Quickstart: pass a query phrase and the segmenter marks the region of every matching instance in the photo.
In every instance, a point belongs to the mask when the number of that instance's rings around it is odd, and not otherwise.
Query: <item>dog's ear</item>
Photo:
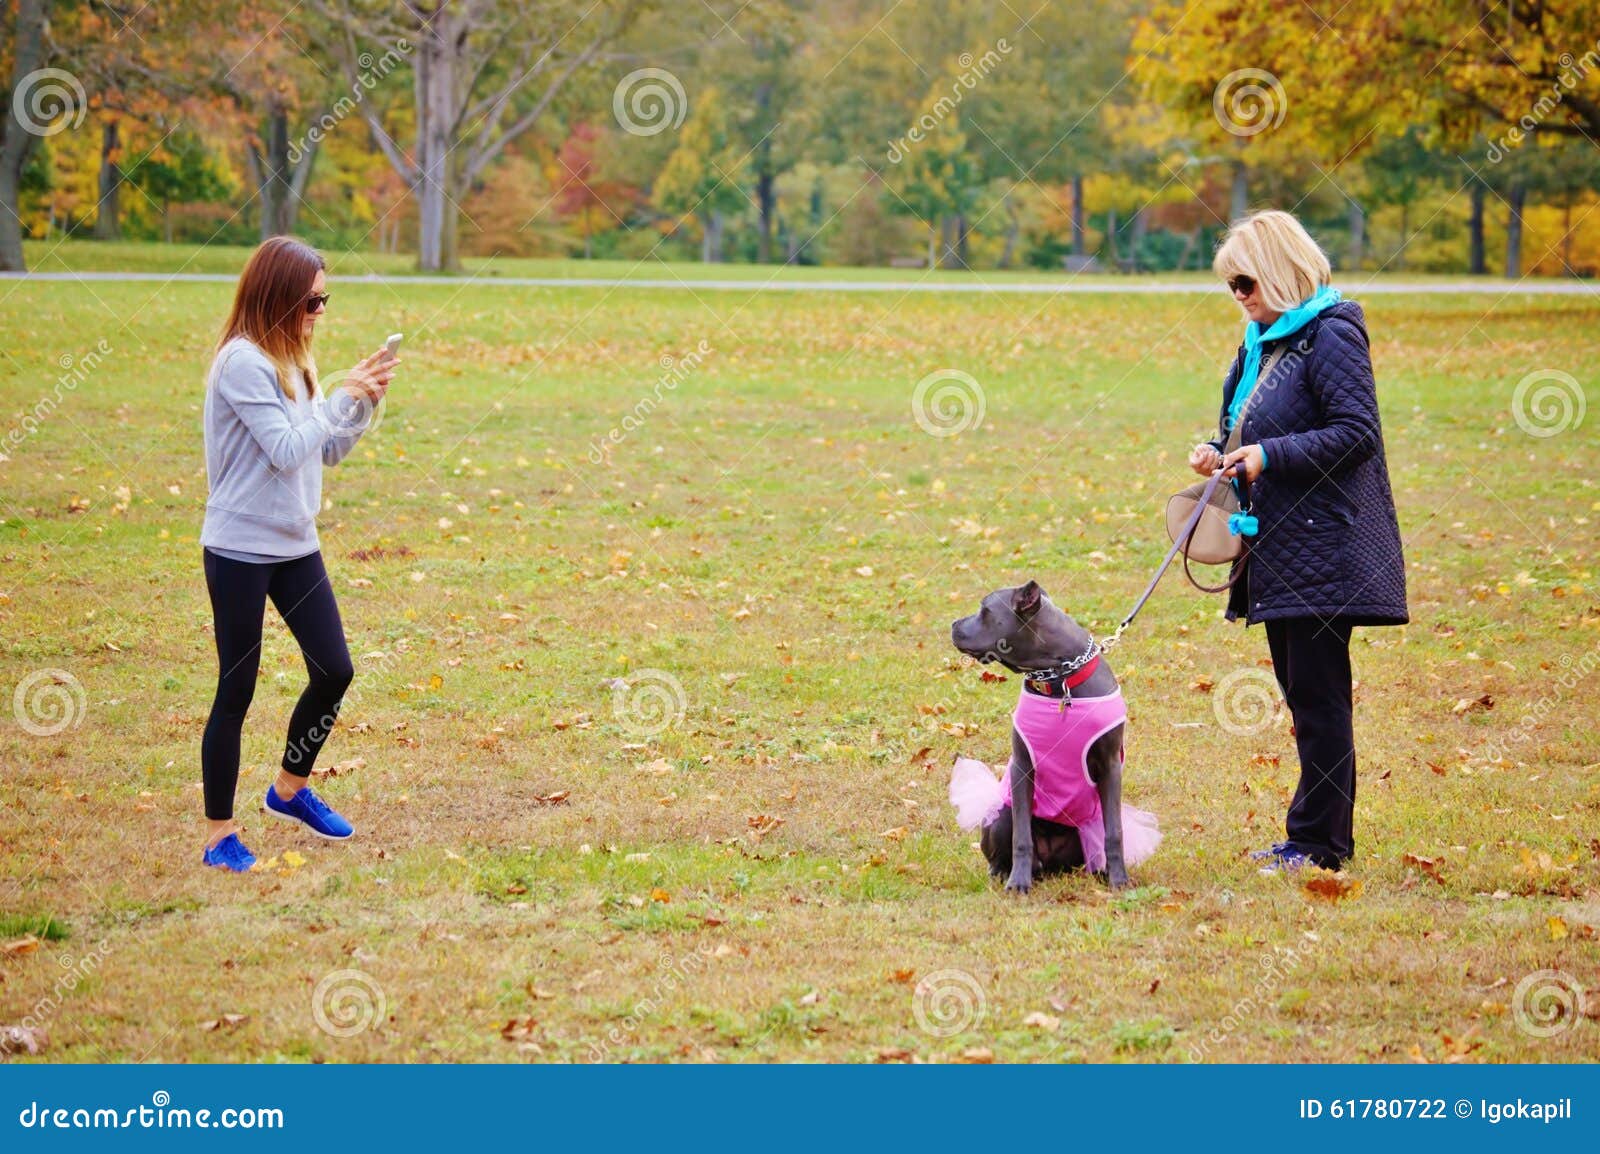
[[[1037,612],[1042,602],[1043,590],[1035,580],[1029,580],[1026,584],[1017,588],[1013,593],[1012,604],[1013,611],[1020,618],[1026,618]]]

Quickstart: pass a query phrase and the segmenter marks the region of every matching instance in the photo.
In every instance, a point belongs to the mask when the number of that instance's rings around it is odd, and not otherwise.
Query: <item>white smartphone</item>
[[[403,333],[396,333],[390,335],[385,342],[387,350],[392,357],[397,357],[400,346],[403,340]]]

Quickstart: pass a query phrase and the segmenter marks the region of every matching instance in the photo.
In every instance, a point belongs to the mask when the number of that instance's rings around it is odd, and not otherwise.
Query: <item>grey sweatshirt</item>
[[[200,543],[205,547],[266,558],[294,558],[319,549],[315,518],[321,506],[322,467],[342,461],[367,427],[360,408],[346,391],[335,390],[331,402],[322,395],[307,397],[303,380],[297,381],[297,398],[291,399],[280,389],[273,364],[253,342],[241,337],[231,340],[217,352],[208,377],[204,405],[204,436],[209,492]]]

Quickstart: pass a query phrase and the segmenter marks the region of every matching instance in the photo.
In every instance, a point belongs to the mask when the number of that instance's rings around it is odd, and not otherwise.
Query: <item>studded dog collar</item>
[[[1029,671],[1024,674],[1024,687],[1026,691],[1041,696],[1063,698],[1063,709],[1071,703],[1071,690],[1088,680],[1098,667],[1101,651],[1095,639],[1091,636],[1084,651],[1067,662],[1043,670]]]

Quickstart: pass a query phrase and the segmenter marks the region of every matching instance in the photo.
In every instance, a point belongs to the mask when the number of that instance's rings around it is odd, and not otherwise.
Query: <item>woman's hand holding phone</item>
[[[380,401],[386,393],[400,360],[387,344],[366,357],[350,370],[341,385],[358,397],[374,404]]]

